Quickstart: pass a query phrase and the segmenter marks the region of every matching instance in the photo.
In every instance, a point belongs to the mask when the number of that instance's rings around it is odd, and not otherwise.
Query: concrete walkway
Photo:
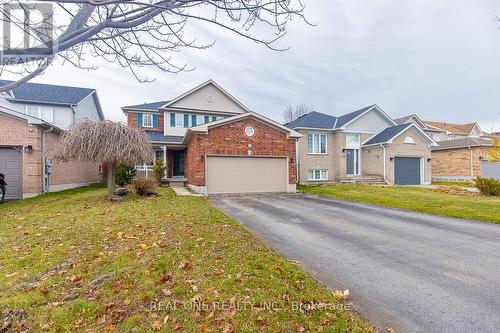
[[[187,188],[183,187],[172,187],[172,188],[177,195],[182,196],[202,196],[201,194],[193,193],[187,190]]]

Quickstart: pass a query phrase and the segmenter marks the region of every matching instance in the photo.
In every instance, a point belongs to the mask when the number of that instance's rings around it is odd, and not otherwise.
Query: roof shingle
[[[165,135],[164,136],[162,131],[150,131],[146,130],[145,132],[149,138],[150,141],[155,142],[163,142],[168,143],[166,142],[173,143],[180,143],[184,140],[184,136],[179,136]]]
[[[400,125],[393,126],[385,129],[381,132],[376,135],[363,144],[364,146],[367,145],[380,144],[388,142],[391,139],[411,126],[411,124],[402,124]]]
[[[437,142],[439,146],[433,147],[432,150],[439,150],[452,149],[472,147],[483,146],[492,146],[492,139],[484,138],[466,137],[468,138],[450,140],[442,141]]]
[[[170,101],[161,101],[157,102],[145,103],[141,104],[128,106],[121,107],[124,109],[132,109],[151,110],[157,110],[162,106],[169,102]]]
[[[33,83],[28,82],[12,90],[14,98],[8,99],[13,102],[27,102],[51,104],[73,105],[77,104],[86,97],[95,91],[95,89],[87,88],[64,86],[47,84]],[[0,80],[0,86],[14,82],[7,80]]]

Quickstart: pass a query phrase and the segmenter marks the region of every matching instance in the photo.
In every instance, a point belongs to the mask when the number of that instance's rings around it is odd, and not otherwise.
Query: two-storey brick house
[[[162,160],[166,166],[166,180],[172,183],[178,182],[186,183],[194,190],[201,193],[229,193],[282,192],[295,191],[296,176],[295,157],[296,140],[302,135],[284,126],[250,110],[216,83],[210,80],[170,100],[129,106],[121,108],[127,117],[128,125],[140,128],[145,131],[154,147],[152,158]],[[138,166],[140,174],[147,173],[150,165]]]

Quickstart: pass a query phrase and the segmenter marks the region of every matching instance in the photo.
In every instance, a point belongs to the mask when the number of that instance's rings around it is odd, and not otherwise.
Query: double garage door
[[[288,169],[287,158],[277,157],[240,157],[218,156],[207,156],[206,173],[207,192],[210,194],[235,193],[286,192],[288,187]]]
[[[397,185],[421,185],[421,159],[417,157],[395,157],[394,162],[394,183]]]
[[[15,199],[22,198],[22,156],[21,152],[17,149],[12,147],[0,147],[0,173],[4,174],[7,185],[5,199]]]

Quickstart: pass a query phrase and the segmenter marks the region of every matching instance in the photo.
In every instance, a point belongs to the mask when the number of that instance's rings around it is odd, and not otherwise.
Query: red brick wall
[[[142,113],[140,112],[127,112],[127,122],[128,126],[134,127],[137,128],[137,113]],[[158,116],[158,127],[156,128],[141,128],[143,129],[152,130],[163,131],[164,129],[164,113],[159,111]]]
[[[296,184],[296,160],[295,162],[296,140],[287,138],[287,134],[255,119],[249,118],[243,120],[231,123],[210,129],[208,134],[198,134],[193,137],[186,150],[185,165],[185,173],[190,184],[201,186],[205,186],[205,161],[200,158],[202,156],[213,154],[226,155],[240,155],[247,156],[250,149],[253,156],[285,156],[289,158],[289,184]],[[247,125],[251,125],[255,130],[255,136],[249,137],[245,135],[244,130]],[[248,149],[248,144],[252,144],[252,148]]]
[[[42,192],[42,134],[43,130],[37,126],[28,125],[25,120],[23,120],[2,114],[0,114],[0,145],[7,146],[33,146],[33,152],[30,154],[23,153],[23,194],[38,194]],[[72,162],[68,163],[54,163],[52,169],[52,174],[49,182],[54,185],[95,182],[101,181],[102,177],[98,172],[98,165],[94,163],[84,162]],[[55,147],[59,139],[59,134],[50,131],[46,137],[47,158],[51,158],[51,153]]]
[[[99,174],[98,169],[98,163],[86,162],[71,162],[63,163],[53,162],[51,169],[51,174],[49,179],[50,185],[74,184],[87,183],[93,183],[103,181],[102,174]],[[56,133],[50,132],[46,134],[46,150],[48,158],[52,158],[52,153],[59,141],[60,135]]]
[[[30,154],[23,153],[22,161],[23,173],[23,193],[40,193],[42,190],[41,165],[41,130],[36,126],[30,126],[23,120],[0,113],[0,145],[7,146],[26,146],[31,145],[34,151]]]

